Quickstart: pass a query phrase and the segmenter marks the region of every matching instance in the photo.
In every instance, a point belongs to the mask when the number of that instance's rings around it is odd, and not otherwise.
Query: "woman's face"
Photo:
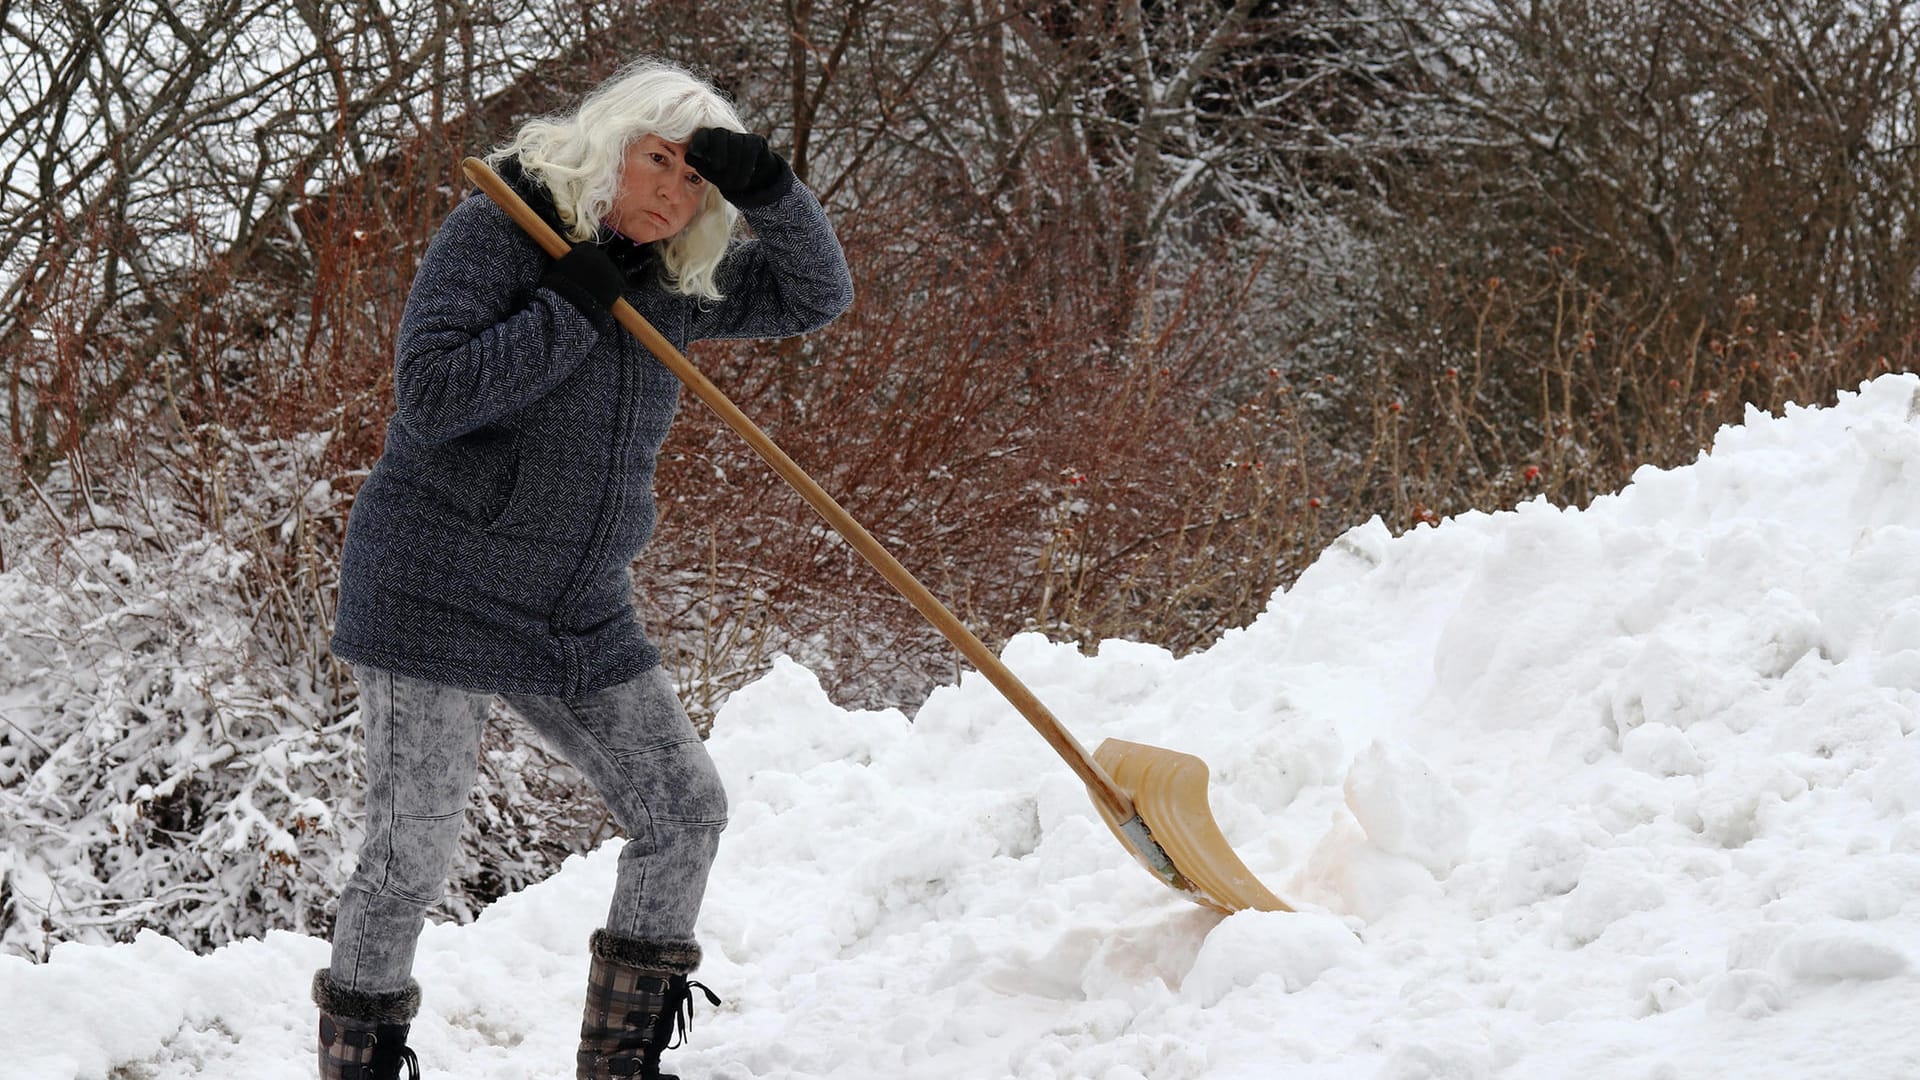
[[[645,243],[674,237],[688,225],[699,209],[706,190],[705,180],[684,161],[685,143],[671,142],[649,133],[629,147],[623,163],[619,186],[607,223],[633,242]]]

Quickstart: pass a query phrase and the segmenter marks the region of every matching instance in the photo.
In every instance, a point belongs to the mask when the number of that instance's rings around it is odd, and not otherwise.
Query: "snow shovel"
[[[1196,757],[1166,749],[1109,739],[1090,756],[1032,692],[898,561],[625,300],[617,300],[613,310],[615,318],[739,435],[897,590],[961,651],[1032,725],[1088,787],[1097,808],[1117,837],[1151,873],[1195,902],[1227,912],[1243,910],[1289,911],[1294,910],[1263,886],[1233,852],[1211,815],[1206,791],[1207,767]],[[570,246],[482,161],[468,156],[462,170],[555,259],[565,254]]]

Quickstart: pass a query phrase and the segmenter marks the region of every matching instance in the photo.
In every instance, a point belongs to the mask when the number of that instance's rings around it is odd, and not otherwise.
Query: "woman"
[[[425,910],[441,895],[476,772],[482,725],[495,694],[595,785],[627,835],[606,927],[594,933],[578,1077],[659,1076],[659,1060],[688,1004],[699,954],[693,928],[727,809],[718,776],[633,612],[630,565],[653,531],[652,475],[681,393],[676,378],[610,317],[609,307],[622,296],[678,347],[709,337],[781,337],[820,328],[850,305],[851,283],[840,247],[816,198],[710,86],[677,67],[648,60],[626,69],[592,92],[571,115],[531,121],[489,160],[574,246],[554,261],[484,194],[469,197],[452,211],[425,254],[408,297],[396,349],[395,410],[383,452],[354,503],[347,531],[333,653],[355,665],[368,754],[368,832],[336,916],[331,965],[315,974],[322,1078],[397,1077],[402,1063],[418,1069],[404,1039],[420,1000],[410,969]],[[738,217],[751,224],[756,239],[729,243]]]

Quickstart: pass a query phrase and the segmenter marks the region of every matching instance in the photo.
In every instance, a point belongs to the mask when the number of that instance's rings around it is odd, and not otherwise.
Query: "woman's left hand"
[[[689,140],[685,161],[736,207],[754,207],[774,201],[786,192],[787,163],[773,151],[765,138],[757,134],[710,127],[697,130]]]

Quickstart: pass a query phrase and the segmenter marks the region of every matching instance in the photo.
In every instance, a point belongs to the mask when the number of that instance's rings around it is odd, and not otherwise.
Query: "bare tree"
[[[517,63],[509,35],[525,8],[512,2],[483,8],[449,1],[388,10],[377,0],[305,0],[290,6],[221,0],[181,3],[116,0],[103,5],[37,2],[6,5],[5,109],[0,114],[0,251],[0,354],[8,359],[8,435],[25,477],[37,481],[161,370],[177,381],[206,377],[214,363],[189,331],[213,296],[235,303],[226,286],[275,264],[297,280],[310,264],[292,220],[312,190],[367,168],[400,143],[440,124],[513,76]]]
[[[1776,1],[1755,5],[1689,0],[1640,5],[1494,3],[1478,6],[1384,0],[1381,6],[1419,81],[1409,92],[1418,105],[1397,115],[1424,118],[1428,169],[1397,171],[1395,202],[1453,216],[1510,275],[1521,265],[1544,266],[1551,247],[1580,252],[1588,279],[1609,285],[1620,301],[1720,306],[1750,294],[1768,316],[1802,321],[1912,310],[1920,261],[1920,197],[1911,181],[1919,173],[1920,5],[1903,0],[1841,5]]]
[[[1345,219],[1369,244],[1374,303],[1329,327],[1310,366],[1331,377],[1360,354],[1374,362],[1367,378],[1327,385],[1322,411],[1340,443],[1378,445],[1367,433],[1399,428],[1407,443],[1399,457],[1369,458],[1348,474],[1371,501],[1414,520],[1536,492],[1576,503],[1619,486],[1639,464],[1684,462],[1747,403],[1817,402],[1875,372],[1912,362],[1920,317],[1920,137],[1920,6],[1905,0],[1842,5],[1781,0],[1751,6],[1699,0],[1619,4],[1380,0],[1356,6],[1355,25],[1390,64],[1396,107],[1368,113],[1357,133]]]

